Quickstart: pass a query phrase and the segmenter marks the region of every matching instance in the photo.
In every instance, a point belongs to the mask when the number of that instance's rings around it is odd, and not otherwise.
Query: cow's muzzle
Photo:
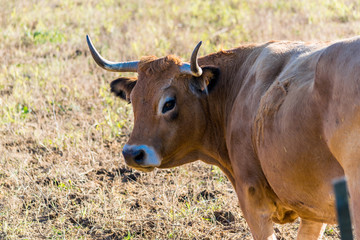
[[[131,145],[125,144],[125,145],[122,152],[126,162],[128,165],[133,167],[142,170],[142,168],[152,168],[160,166],[161,162],[159,157],[154,148],[146,145]]]

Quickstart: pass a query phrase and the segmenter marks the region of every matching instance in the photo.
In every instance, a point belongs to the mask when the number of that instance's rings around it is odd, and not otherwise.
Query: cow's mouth
[[[150,172],[154,170],[156,168],[154,167],[143,167],[135,166],[137,167],[131,166],[133,168],[140,171],[145,172]]]

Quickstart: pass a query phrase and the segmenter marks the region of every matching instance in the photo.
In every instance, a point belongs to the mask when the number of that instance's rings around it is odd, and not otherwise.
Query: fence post
[[[352,227],[351,222],[351,218],[349,209],[348,194],[346,180],[345,178],[341,178],[333,181],[333,183],[336,199],[336,206],[338,223],[340,228],[341,239],[344,240],[353,240]]]

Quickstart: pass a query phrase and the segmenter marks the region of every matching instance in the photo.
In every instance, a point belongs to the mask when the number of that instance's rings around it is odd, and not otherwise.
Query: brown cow
[[[145,57],[139,61],[119,63],[107,61],[100,56],[87,38],[92,55],[100,66],[111,71],[129,71],[138,73],[138,78],[119,78],[111,83],[111,90],[121,98],[131,101],[135,117],[134,128],[128,143],[124,146],[123,153],[127,164],[142,171],[150,171],[156,168],[168,168],[199,160],[218,166],[227,176],[234,186],[244,215],[255,239],[276,239],[273,233],[272,222],[285,223],[294,221],[298,217],[302,218],[297,239],[320,239],[327,223],[336,223],[332,180],[345,175],[348,179],[353,215],[357,235],[360,236],[360,69],[360,39],[356,38],[333,43],[273,42],[257,45],[245,45],[237,48],[208,55],[197,60],[198,45],[193,52],[190,63],[183,63],[176,57],[171,55],[163,58]]]

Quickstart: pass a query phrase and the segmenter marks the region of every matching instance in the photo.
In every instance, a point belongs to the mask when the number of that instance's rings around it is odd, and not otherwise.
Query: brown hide
[[[168,168],[198,160],[219,166],[229,178],[237,193],[242,210],[255,239],[274,239],[272,221],[280,223],[291,222],[299,216],[302,221],[298,237],[302,239],[320,239],[323,229],[322,223],[335,223],[334,195],[332,189],[332,180],[344,175],[348,178],[353,212],[360,213],[360,166],[359,161],[360,151],[360,40],[356,38],[335,43],[271,42],[260,45],[245,45],[231,50],[214,53],[198,59],[204,71],[203,76],[195,77],[180,73],[179,68],[181,61],[173,56],[158,59],[154,57],[144,58],[139,62],[138,77],[136,84],[129,80],[123,80],[119,86],[112,86],[118,91],[124,91],[123,96],[129,96],[133,106],[135,119],[134,128],[127,145],[148,147],[155,160],[147,165],[132,161],[127,163],[140,170],[149,171],[155,167]],[[359,236],[360,216],[353,214]]]

